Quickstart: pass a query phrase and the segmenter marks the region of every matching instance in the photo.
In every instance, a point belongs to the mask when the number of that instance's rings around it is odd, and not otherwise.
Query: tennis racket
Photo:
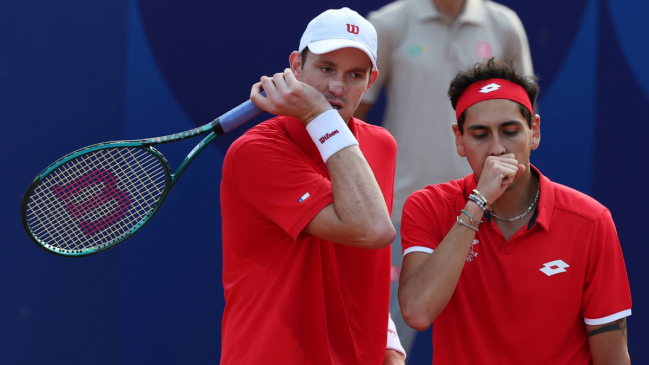
[[[105,142],[85,147],[58,159],[34,179],[25,192],[21,205],[21,212],[23,225],[30,238],[40,247],[53,254],[71,257],[78,257],[92,255],[115,246],[131,237],[146,225],[157,213],[180,176],[194,159],[210,142],[263,112],[249,100],[206,125],[180,133],[148,139]],[[164,156],[152,146],[188,139],[208,132],[212,132],[195,146],[173,174]]]

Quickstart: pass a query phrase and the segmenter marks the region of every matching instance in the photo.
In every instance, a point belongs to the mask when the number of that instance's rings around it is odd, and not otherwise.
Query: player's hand
[[[510,153],[498,156],[489,156],[486,160],[476,189],[492,204],[502,195],[515,179],[521,176],[525,170],[525,166],[519,163],[515,158],[514,154]]]
[[[405,365],[405,360],[404,356],[400,353],[396,351],[391,349],[387,349],[385,355],[383,363],[383,365]]]
[[[324,95],[312,87],[297,80],[291,69],[286,68],[283,73],[277,73],[271,78],[266,76],[262,76],[259,83],[253,85],[250,98],[258,107],[272,114],[296,117],[306,124],[322,113],[332,108]],[[266,93],[266,97],[260,94],[262,86]]]

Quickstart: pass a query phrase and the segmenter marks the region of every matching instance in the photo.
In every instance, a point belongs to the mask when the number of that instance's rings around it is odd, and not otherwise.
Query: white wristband
[[[390,349],[398,352],[402,354],[405,360],[406,353],[400,342],[396,329],[396,327],[392,319],[389,318],[388,326],[387,345],[386,349]]]
[[[358,142],[336,110],[332,109],[321,114],[311,121],[306,127],[308,132],[319,151],[325,163],[334,154],[344,148],[358,144]]]

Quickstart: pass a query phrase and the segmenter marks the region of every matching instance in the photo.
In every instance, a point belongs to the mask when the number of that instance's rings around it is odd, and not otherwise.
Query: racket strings
[[[59,232],[59,236],[61,236],[61,232],[69,235],[70,232],[76,232],[76,237],[71,237],[76,239],[69,240],[77,245],[70,247],[72,249],[79,248],[78,242],[83,241],[84,237],[80,235],[78,230],[72,228],[75,227],[71,225],[69,220],[63,220],[64,224],[54,227]],[[108,215],[115,209],[109,205],[102,205],[91,211],[100,219]],[[108,227],[99,227],[102,228],[108,228],[106,232],[104,232],[104,238],[113,239],[117,237],[122,233],[117,226],[111,226],[109,223]],[[68,177],[68,180],[70,180],[70,166],[66,166],[66,169],[62,170]],[[87,164],[92,160],[89,160],[86,155],[83,161]],[[61,214],[57,214],[54,218],[55,219],[61,220]],[[96,240],[101,241],[102,237],[101,235],[96,235]],[[98,168],[97,164],[91,164],[91,168]],[[114,200],[109,200],[108,204],[114,203]],[[105,155],[102,162],[106,162]],[[52,200],[50,197],[49,201],[51,205]],[[85,232],[87,236],[89,232]],[[91,195],[90,199],[93,197]],[[110,151],[111,153],[114,151]]]
[[[75,251],[108,245],[128,233],[152,212],[165,190],[167,178],[163,163],[147,150],[121,147],[100,150],[82,155],[66,163],[48,175],[33,191],[28,202],[26,216],[29,227],[36,238],[48,248]]]
[[[108,205],[102,205],[92,211],[96,217],[100,219],[105,217],[115,210]],[[110,227],[109,225],[107,232],[104,233],[109,235],[109,238],[113,238],[118,237],[122,232],[116,229],[119,227]],[[89,167],[95,169],[102,166],[92,163],[93,161],[84,155],[82,161],[85,168]],[[78,167],[78,163],[77,165],[67,166],[62,171],[68,178],[66,179],[70,180],[73,175],[70,171],[70,167]],[[99,159],[104,165],[109,162],[106,157],[109,155],[98,155]],[[68,223],[64,230],[68,234],[70,227],[70,222],[64,220],[63,223]],[[61,216],[59,215],[53,218],[60,220]],[[77,231],[77,238],[79,237],[78,230],[72,230],[72,232]],[[114,151],[110,150],[109,151],[110,154],[114,154]],[[109,204],[115,200],[109,200]],[[60,230],[63,227],[55,227]],[[95,236],[99,239],[101,239],[101,236]],[[80,200],[87,200],[82,197]],[[48,201],[51,203],[51,199]],[[76,241],[79,241],[78,238]],[[95,171],[97,170],[90,170]],[[92,198],[92,196],[89,197]],[[135,201],[138,202],[138,200]]]

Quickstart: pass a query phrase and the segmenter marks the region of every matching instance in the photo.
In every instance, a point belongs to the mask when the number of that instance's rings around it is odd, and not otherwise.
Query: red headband
[[[460,115],[469,107],[479,102],[494,99],[508,99],[520,103],[529,110],[532,115],[533,115],[531,102],[527,93],[523,87],[507,80],[494,78],[477,82],[472,84],[463,91],[458,100],[456,107],[456,120],[459,120]]]

